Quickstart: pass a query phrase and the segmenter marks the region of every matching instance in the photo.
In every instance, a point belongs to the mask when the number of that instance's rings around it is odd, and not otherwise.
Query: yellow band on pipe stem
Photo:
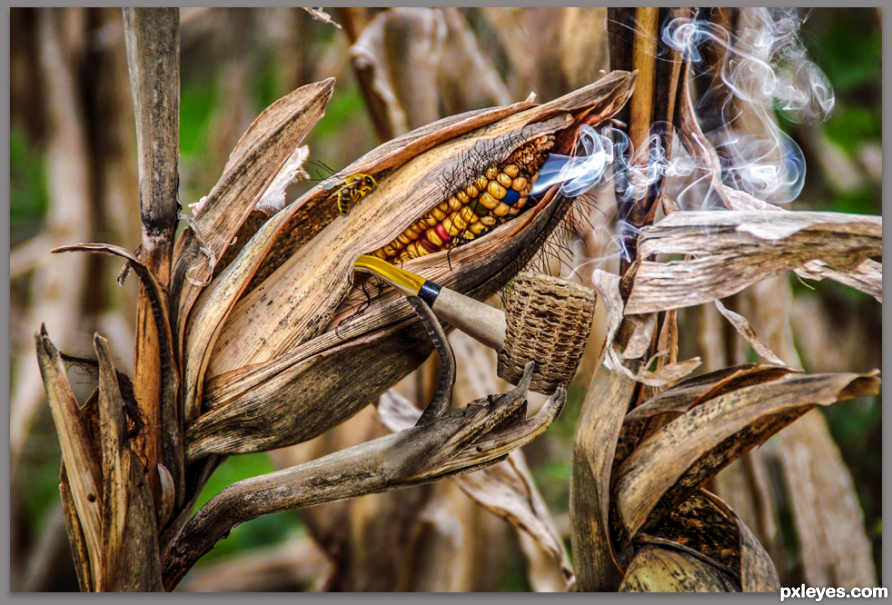
[[[368,255],[362,255],[354,262],[355,270],[371,273],[387,281],[397,288],[407,296],[418,296],[421,289],[427,280],[424,278],[404,270],[376,257]]]

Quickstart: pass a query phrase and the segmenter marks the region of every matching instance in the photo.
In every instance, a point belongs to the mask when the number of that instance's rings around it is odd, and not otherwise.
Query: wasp
[[[339,212],[344,215],[348,214],[351,202],[355,205],[378,186],[374,178],[367,174],[360,173],[347,177],[339,186],[333,185],[332,187],[338,186],[331,194],[328,199],[336,198]]]

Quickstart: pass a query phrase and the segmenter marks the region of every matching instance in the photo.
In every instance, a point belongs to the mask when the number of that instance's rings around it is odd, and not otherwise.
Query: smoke
[[[718,74],[724,90],[710,92],[699,100],[700,110],[718,112],[721,125],[706,133],[722,159],[722,181],[769,203],[788,203],[800,195],[805,176],[805,161],[800,147],[778,127],[775,112],[782,113],[790,122],[805,123],[827,118],[834,105],[833,91],[823,73],[810,61],[799,37],[799,30],[805,19],[795,8],[755,8],[746,12],[748,19],[732,43],[732,35],[718,24],[702,19],[673,18],[663,25],[658,59],[665,60],[669,49],[678,51],[694,64],[703,64],[705,44],[716,45],[727,52]],[[579,144],[575,156],[551,155],[543,167],[532,194],[537,195],[558,182],[564,195],[578,197],[604,181],[613,181],[618,199],[625,201],[641,200],[660,179],[685,179],[689,182],[680,196],[690,201],[689,207],[710,207],[711,200],[692,200],[696,184],[710,181],[702,175],[709,168],[699,165],[687,154],[668,154],[658,134],[671,126],[667,124],[652,124],[650,138],[638,149],[632,149],[629,138],[621,130],[608,126],[599,133],[587,126],[580,128]]]
[[[750,21],[740,30],[737,41],[732,44],[730,33],[717,24],[702,20],[674,19],[665,24],[661,38],[665,45],[687,55],[693,64],[703,64],[701,49],[709,42],[720,47],[728,54],[718,74],[724,87],[725,98],[719,110],[722,126],[707,134],[723,158],[723,181],[765,201],[787,203],[797,198],[804,184],[805,164],[800,147],[778,127],[774,112],[782,113],[789,122],[808,123],[828,118],[835,101],[831,86],[821,71],[809,59],[799,37],[799,30],[805,19],[795,8],[756,8],[749,11]],[[711,95],[700,100],[701,110],[716,100]]]
[[[704,132],[720,155],[721,175],[713,175],[712,168],[689,156],[674,136],[672,150],[663,147],[670,124],[651,124],[651,136],[636,150],[627,135],[617,127],[605,126],[598,132],[587,126],[580,128],[579,143],[573,156],[550,155],[542,169],[533,196],[558,183],[564,196],[581,196],[599,185],[614,190],[618,201],[631,202],[643,199],[655,185],[662,182],[664,194],[675,200],[681,209],[702,209],[722,207],[714,189],[715,176],[727,185],[770,203],[783,204],[797,199],[803,187],[806,170],[803,154],[798,145],[777,126],[778,113],[790,122],[805,124],[828,118],[835,101],[832,88],[820,69],[810,60],[798,34],[808,15],[794,8],[758,8],[741,11],[742,26],[737,27],[735,36],[718,24],[704,19],[672,18],[663,23],[656,55],[658,62],[671,60],[670,50],[676,51],[698,68],[699,77],[710,79],[713,85],[698,101],[698,113],[711,130]],[[636,229],[618,216],[611,237],[587,244],[603,251],[597,258],[575,251],[579,263],[572,272],[619,257],[628,258],[625,241]],[[705,66],[708,47],[724,52],[724,58],[715,68]],[[647,35],[636,26],[632,30],[639,35]]]

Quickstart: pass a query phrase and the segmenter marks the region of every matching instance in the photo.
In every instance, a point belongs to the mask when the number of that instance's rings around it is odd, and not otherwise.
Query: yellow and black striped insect
[[[329,197],[329,199],[335,198],[337,201],[338,209],[341,214],[345,215],[349,213],[351,203],[355,205],[378,186],[374,178],[367,174],[359,173],[348,177],[339,185],[332,185],[338,187]]]

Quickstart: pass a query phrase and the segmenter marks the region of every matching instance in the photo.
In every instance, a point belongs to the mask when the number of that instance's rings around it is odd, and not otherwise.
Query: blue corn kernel
[[[520,197],[520,193],[514,190],[509,188],[505,196],[501,201],[507,205],[512,206],[519,201]]]

